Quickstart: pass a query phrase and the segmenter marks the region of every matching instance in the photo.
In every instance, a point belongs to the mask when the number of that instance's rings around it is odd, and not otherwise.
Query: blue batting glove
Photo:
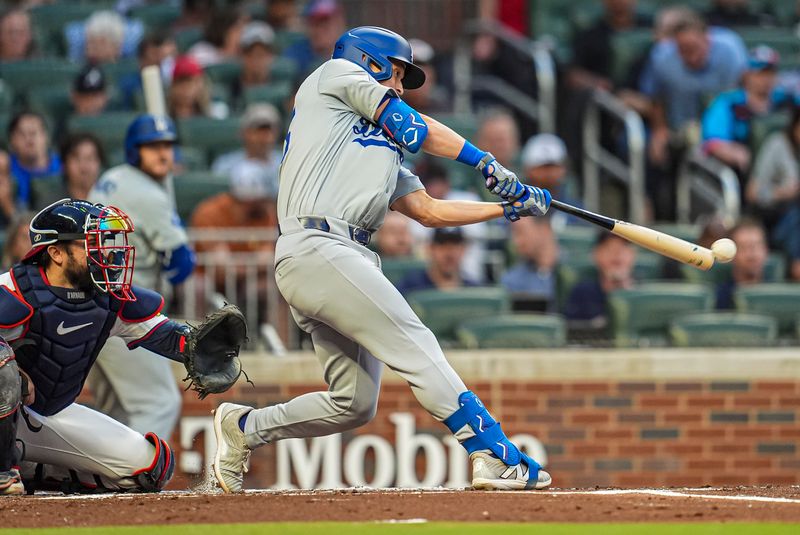
[[[546,214],[550,206],[552,198],[550,192],[546,189],[526,185],[522,185],[524,191],[520,198],[514,201],[507,201],[503,203],[504,215],[509,221],[513,222],[518,220],[522,217],[539,216]]]
[[[516,175],[501,165],[492,154],[487,152],[481,159],[475,168],[480,170],[486,180],[486,186],[488,190],[505,200],[512,201],[519,199],[525,192],[524,187],[519,181]]]

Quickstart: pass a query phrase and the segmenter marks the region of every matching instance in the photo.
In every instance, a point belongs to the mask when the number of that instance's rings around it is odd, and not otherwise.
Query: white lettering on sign
[[[417,433],[415,419],[412,413],[399,412],[388,415],[395,428],[395,444],[376,434],[358,435],[343,445],[342,435],[338,434],[310,439],[289,439],[276,442],[276,489],[341,488],[347,486],[392,487],[433,487],[462,488],[469,485],[469,464],[466,452],[451,434],[440,438],[428,433]],[[214,453],[213,420],[209,417],[184,417],[181,421],[181,449],[180,469],[187,473],[199,473],[203,466],[209,466]],[[543,444],[536,438],[527,434],[516,434],[510,440],[543,465],[547,464],[547,457]],[[205,432],[205,462],[201,463],[200,453],[191,450],[194,439],[201,432]],[[416,460],[420,452],[425,460],[423,477],[418,477]],[[371,453],[374,467],[367,481],[367,456]]]

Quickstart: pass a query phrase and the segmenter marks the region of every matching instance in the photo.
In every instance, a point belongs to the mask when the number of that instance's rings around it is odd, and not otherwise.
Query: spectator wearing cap
[[[203,40],[195,44],[186,53],[192,57],[203,67],[229,61],[235,61],[238,56],[242,32],[248,20],[248,15],[236,8],[226,8],[215,13],[209,20],[204,29]]]
[[[32,33],[30,17],[26,11],[21,9],[12,9],[0,15],[0,62],[10,62],[23,60],[32,57],[34,50],[33,33]]]
[[[426,81],[422,86],[416,89],[404,91],[403,98],[412,108],[424,113],[437,113],[448,112],[452,110],[451,102],[444,87],[438,85],[438,76],[434,62],[435,56],[433,46],[422,40],[413,38],[408,41],[411,46],[415,64],[419,66],[425,73]]]
[[[127,20],[112,10],[95,11],[86,21],[79,21],[68,23],[64,31],[70,60],[76,63],[89,63],[96,64],[113,63],[124,57],[134,57],[139,43],[144,35],[144,25],[139,19]]]
[[[232,89],[232,98],[237,102],[242,96],[245,89],[270,83],[271,70],[275,57],[275,33],[267,23],[257,21],[247,23],[244,29],[240,41],[240,53],[242,68],[239,78],[235,80]]]
[[[334,48],[335,43],[345,30],[345,21],[343,9],[337,0],[310,0],[303,11],[303,17],[306,27],[306,37],[287,47],[283,52],[283,56],[293,61],[298,66],[298,73],[301,79],[318,66],[329,59]]]
[[[426,268],[410,273],[401,281],[397,285],[398,290],[405,296],[415,291],[431,289],[446,291],[464,287],[479,286],[477,282],[463,275],[461,267],[466,250],[466,239],[461,228],[455,227],[442,227],[435,229],[427,251],[428,255]]]
[[[106,87],[106,81],[102,70],[95,66],[91,65],[86,65],[75,79],[70,96],[74,115],[89,116],[93,116],[98,115],[105,110],[109,100],[109,96]]]
[[[634,285],[633,269],[636,261],[636,251],[634,246],[628,241],[623,238],[604,230],[598,237],[593,249],[593,259],[597,272],[596,276],[579,282],[571,290],[565,304],[564,313],[568,320],[582,322],[591,322],[593,328],[604,329],[608,324],[608,316],[607,298],[608,294],[616,290],[630,288]]]
[[[776,51],[769,47],[762,45],[751,50],[747,70],[743,76],[741,88],[722,93],[715,98],[703,115],[702,128],[703,149],[710,155],[715,157],[736,170],[743,176],[749,171],[751,160],[751,151],[749,147],[752,121],[756,117],[768,114],[782,107],[791,106],[796,102],[796,98],[786,93],[783,89],[776,86],[779,57]]]
[[[556,311],[556,269],[559,258],[559,247],[549,218],[522,218],[511,226],[511,241],[516,262],[501,276],[500,283],[511,293],[515,310]]]
[[[579,199],[571,194],[568,182],[568,155],[566,145],[560,137],[550,133],[541,133],[530,138],[523,148],[521,156],[521,163],[523,171],[523,180],[531,185],[547,189],[552,193],[553,197],[576,206],[580,205]],[[560,229],[567,224],[583,224],[581,220],[563,213],[555,211],[549,216],[553,228]]]
[[[50,140],[48,128],[44,117],[34,112],[24,111],[13,117],[8,125],[8,132],[10,155],[10,176],[17,189],[16,204],[28,208],[31,201],[31,182],[37,179],[56,176],[60,175],[62,168],[61,161],[57,154],[50,148]]]
[[[205,74],[201,65],[192,57],[187,54],[176,58],[172,76],[172,82],[168,91],[167,104],[170,116],[177,120],[197,116],[203,116],[217,118],[225,118],[228,114],[228,108],[226,103],[212,101],[209,81]]]
[[[190,227],[196,229],[213,229],[237,230],[277,228],[276,200],[277,196],[277,176],[269,174],[261,164],[248,160],[243,160],[234,165],[230,172],[229,191],[218,194],[201,202],[194,211],[190,219]],[[236,295],[227,296],[241,302],[247,301],[247,293],[254,289],[248,285],[248,264],[256,266],[255,284],[259,303],[266,303],[268,275],[264,266],[270,261],[269,255],[274,249],[274,241],[258,237],[260,233],[254,232],[253,239],[229,241],[222,240],[198,241],[196,245],[198,253],[210,255],[216,260],[211,263],[220,266],[230,266],[236,273]],[[216,269],[215,290],[222,293],[228,291],[225,269]],[[231,255],[236,253],[250,253],[258,256],[248,262],[236,261]],[[258,314],[260,322],[266,320],[266,307],[260,307]]]
[[[213,162],[212,169],[215,173],[229,175],[234,167],[243,161],[250,161],[262,167],[265,173],[277,183],[278,171],[281,159],[281,151],[277,144],[281,126],[280,115],[276,108],[270,104],[264,103],[255,103],[248,106],[241,118],[240,134],[243,144],[243,148],[220,156]]]

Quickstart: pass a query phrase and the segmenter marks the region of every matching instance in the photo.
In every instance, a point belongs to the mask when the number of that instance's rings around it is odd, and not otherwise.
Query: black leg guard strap
[[[133,475],[143,492],[159,492],[169,481],[173,475],[175,462],[173,454],[168,444],[153,433],[151,432],[144,436],[154,446],[156,450],[153,462],[150,466],[136,471]]]

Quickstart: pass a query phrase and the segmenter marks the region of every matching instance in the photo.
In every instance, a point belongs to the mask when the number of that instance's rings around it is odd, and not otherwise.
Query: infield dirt
[[[323,491],[253,491],[240,495],[203,494],[175,491],[149,495],[116,495],[74,496],[46,495],[0,498],[0,513],[5,527],[93,526],[122,525],[294,521],[378,521],[424,519],[429,521],[598,522],[800,522],[800,487],[742,487],[721,489],[617,490],[612,489],[535,491],[527,492],[498,492],[438,490],[384,490],[350,489]]]

